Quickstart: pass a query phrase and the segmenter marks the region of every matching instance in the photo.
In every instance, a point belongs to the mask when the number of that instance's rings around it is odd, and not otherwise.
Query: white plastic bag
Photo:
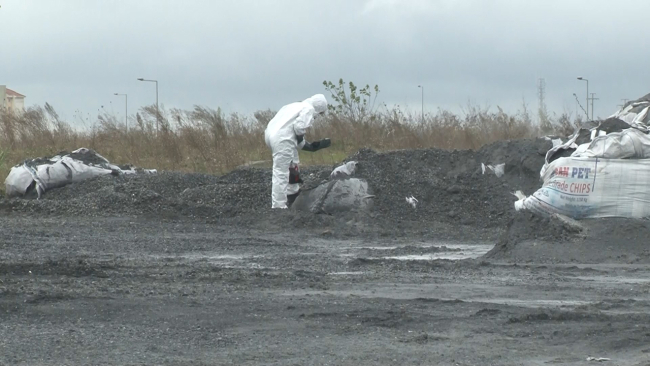
[[[576,157],[604,158],[609,159],[627,159],[625,158],[639,159],[650,158],[650,135],[636,129],[631,128],[622,131],[594,137],[586,150],[580,152],[574,151],[571,156]]]
[[[349,176],[353,175],[356,169],[357,162],[355,161],[350,161],[334,169],[329,177],[334,178],[343,175]]]
[[[487,166],[483,163],[481,164],[482,170],[482,174],[485,174],[486,168],[494,172],[497,177],[501,177],[504,175],[505,169],[505,163],[499,164],[495,166],[491,165],[487,165]]]
[[[406,202],[409,204],[415,209],[419,201],[413,196],[409,197],[406,197]]]

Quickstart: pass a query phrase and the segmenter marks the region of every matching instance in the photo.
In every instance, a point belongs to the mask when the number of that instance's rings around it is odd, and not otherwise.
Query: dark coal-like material
[[[374,196],[371,213],[355,217],[356,225],[374,223],[378,225],[389,223],[396,232],[401,226],[422,231],[434,223],[477,228],[505,228],[514,213],[513,203],[516,199],[511,193],[519,189],[530,195],[540,187],[539,172],[544,162],[544,156],[552,142],[542,139],[498,142],[484,147],[477,151],[448,151],[436,149],[404,150],[380,153],[365,148],[347,159],[358,161],[357,171],[354,176],[367,182]],[[104,215],[158,215],[166,217],[237,218],[244,220],[252,215],[268,215],[261,220],[269,220],[271,201],[271,169],[253,168],[241,168],[223,176],[170,172],[100,177],[47,192],[41,200],[4,200],[1,205],[6,210],[31,214],[42,213],[54,215],[80,214],[93,216]],[[302,168],[305,192],[329,181],[329,176],[334,166]],[[490,169],[482,174],[481,163],[494,165],[505,163],[505,174],[499,178]],[[405,200],[411,196],[419,200],[415,209]],[[292,217],[303,216],[299,220],[307,226],[310,220],[303,213]],[[342,215],[347,223],[353,218],[348,215]]]
[[[572,223],[568,223],[555,217],[545,218],[539,217],[527,212],[517,213],[494,248],[484,258],[491,260],[513,262],[550,263],[650,263],[650,247],[647,241],[647,234],[650,230],[650,220],[644,220],[621,218],[590,219]]]
[[[23,162],[33,167],[44,164],[49,164],[55,161],[52,159],[57,156],[61,157],[63,156],[67,156],[71,158],[82,162],[85,164],[91,164],[101,166],[107,165],[107,161],[96,153],[93,149],[88,149],[80,152],[74,152],[62,151],[55,155],[24,160],[26,161]]]
[[[445,151],[433,149],[396,151],[385,153],[376,153],[370,150],[363,150],[348,159],[358,161],[356,175],[367,180],[375,195],[374,204],[378,213],[397,220],[424,222],[436,221],[480,227],[505,227],[514,212],[513,203],[516,199],[511,193],[520,189],[526,194],[531,194],[540,187],[539,172],[544,162],[544,155],[552,145],[550,141],[538,139],[534,140],[506,141],[492,144],[477,151]],[[481,163],[495,165],[505,162],[505,174],[500,178],[488,170],[482,175]],[[419,202],[415,209],[406,202],[406,197],[415,197]]]
[[[603,131],[607,133],[607,134],[616,132],[620,132],[631,127],[628,123],[617,118],[612,117],[605,120],[598,126],[598,131]]]

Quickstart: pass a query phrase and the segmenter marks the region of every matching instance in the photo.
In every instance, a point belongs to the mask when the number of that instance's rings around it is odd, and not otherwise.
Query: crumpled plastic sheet
[[[92,150],[85,148],[80,148],[69,154],[54,156],[48,159],[41,158],[37,159],[29,159],[13,167],[5,180],[5,193],[7,197],[20,197],[26,195],[33,185],[39,199],[46,191],[98,176],[112,174],[116,175],[123,174],[134,174],[138,172],[133,168],[123,169],[111,163],[105,158]],[[86,155],[100,163],[88,163],[71,157],[72,154]],[[155,169],[141,171],[145,173],[156,173]]]
[[[505,163],[499,164],[494,166],[492,165],[487,165],[487,166],[483,163],[481,164],[482,168],[482,174],[485,174],[486,170],[486,168],[494,172],[497,177],[501,177],[504,175],[505,169]]]
[[[333,170],[330,176],[330,178],[334,178],[344,176],[352,176],[356,170],[357,162],[355,161],[350,161],[338,167]]]

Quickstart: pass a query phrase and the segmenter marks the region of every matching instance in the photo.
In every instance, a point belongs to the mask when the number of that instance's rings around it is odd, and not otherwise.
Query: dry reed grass
[[[270,160],[270,152],[264,142],[263,133],[265,126],[275,113],[269,110],[259,111],[251,117],[235,113],[227,116],[219,110],[198,106],[191,110],[161,110],[159,128],[156,132],[156,106],[146,106],[129,119],[129,128],[114,115],[100,114],[90,126],[72,128],[80,121],[63,122],[48,103],[43,107],[34,106],[19,114],[0,110],[0,176],[3,182],[11,167],[27,158],[46,156],[83,147],[94,149],[115,164],[132,164],[139,167],[216,174],[221,174],[243,164]],[[442,110],[421,117],[406,113],[397,108],[376,111],[359,118],[333,111],[316,121],[307,138],[331,137],[333,144],[331,148],[315,153],[301,153],[302,164],[335,164],[364,146],[380,151],[415,148],[474,149],[498,140],[527,138],[550,132],[541,130],[533,121],[525,107],[515,114],[507,114],[498,107],[496,112],[486,108],[468,106],[460,115]],[[575,124],[566,113],[555,119],[554,128],[562,133],[572,130]]]

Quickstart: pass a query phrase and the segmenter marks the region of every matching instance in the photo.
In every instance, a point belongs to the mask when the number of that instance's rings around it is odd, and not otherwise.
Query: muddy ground
[[[606,357],[610,365],[650,365],[650,247],[647,243],[648,220],[602,219],[570,223],[513,212],[511,192],[514,188],[533,189],[540,148],[531,149],[532,157],[511,157],[503,179],[482,174],[479,163],[497,164],[503,144],[485,153],[420,151],[379,155],[367,151],[358,153],[360,173],[382,193],[373,212],[339,216],[268,211],[268,171],[244,170],[222,178],[175,174],[144,178],[107,178],[50,192],[41,200],[0,200],[0,365],[561,365],[587,365],[587,357]],[[418,165],[419,174],[372,176],[371,171],[404,171],[406,164]],[[422,205],[414,209],[404,202],[404,192],[413,192]],[[325,168],[308,171],[313,183],[327,178]],[[434,161],[448,161],[440,171],[423,169]]]

